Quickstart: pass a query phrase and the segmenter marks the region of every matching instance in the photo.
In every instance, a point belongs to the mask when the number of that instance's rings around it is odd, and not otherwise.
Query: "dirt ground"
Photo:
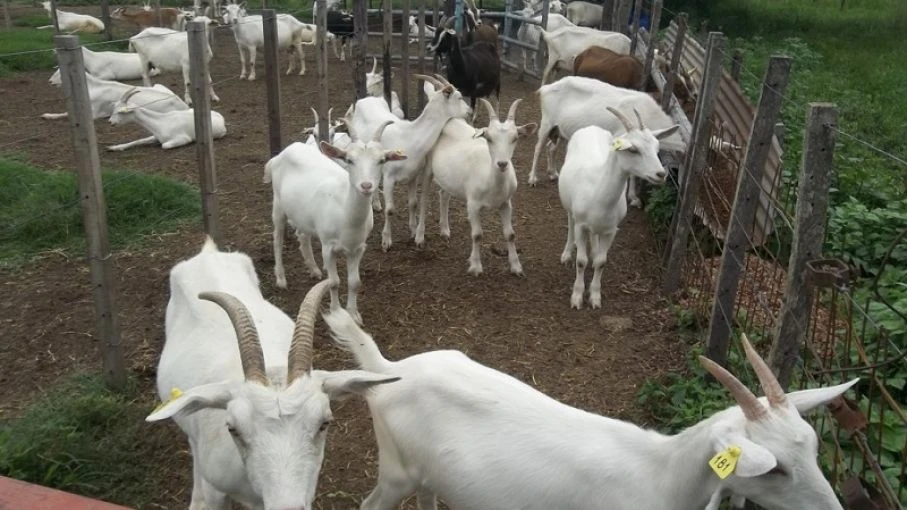
[[[602,310],[571,311],[568,300],[575,270],[558,262],[565,236],[565,220],[554,183],[544,181],[537,189],[526,186],[534,139],[520,141],[514,156],[520,185],[515,198],[514,221],[525,277],[509,275],[497,215],[485,213],[484,274],[475,278],[466,273],[470,244],[464,204],[455,202],[451,209],[452,241],[439,238],[436,194],[432,193],[426,248],[418,250],[409,240],[404,214],[393,219],[395,244],[387,254],[380,249],[381,216],[377,218],[363,262],[360,307],[366,326],[389,358],[396,359],[432,349],[457,348],[481,362],[512,375],[566,403],[590,411],[643,423],[646,417],[634,407],[636,391],[644,379],[679,368],[684,350],[671,329],[671,316],[658,288],[657,256],[646,220],[640,210],[631,210],[612,248],[604,277]],[[14,416],[26,402],[69,374],[82,369],[98,370],[100,356],[94,326],[88,270],[83,257],[52,252],[22,269],[3,272],[0,305],[0,418]],[[263,58],[259,57],[257,82],[239,81],[237,49],[228,30],[218,30],[210,72],[221,100],[214,108],[225,116],[229,135],[215,142],[220,212],[227,249],[248,252],[258,269],[265,297],[292,315],[313,281],[305,271],[295,241],[288,241],[285,254],[289,290],[274,287],[270,213],[271,189],[260,181],[268,153]],[[129,367],[145,387],[149,409],[153,406],[155,366],[164,340],[164,311],[168,297],[168,272],[175,263],[198,252],[202,238],[200,221],[178,231],[153,233],[139,248],[115,252],[119,314]],[[0,148],[24,153],[33,164],[53,170],[74,167],[67,122],[40,120],[40,113],[65,111],[60,91],[47,83],[50,71],[23,73],[0,81]],[[316,506],[325,509],[354,509],[373,486],[376,473],[376,448],[365,403],[355,400],[333,405],[338,424],[331,430]],[[191,487],[190,458],[180,431],[169,422],[147,425],[147,436],[135,440],[159,442],[162,469],[147,476],[160,490],[154,508],[186,508]],[[152,146],[120,153],[100,152],[103,167],[134,169],[197,183],[196,148],[192,145],[168,151]],[[308,54],[306,76],[281,76],[283,133],[286,144],[313,121],[309,108],[317,99],[315,56]],[[517,115],[520,123],[540,120],[534,81],[521,82],[505,72],[501,95],[502,114],[515,98],[525,98]],[[353,100],[350,64],[330,57],[330,104],[342,112]],[[352,366],[344,354],[329,345],[320,323],[315,366],[330,369]],[[100,120],[94,124],[101,147],[145,136],[136,127],[118,128]],[[180,75],[169,74],[156,79],[182,95]],[[399,91],[402,72],[398,69],[394,88]],[[406,200],[398,189],[397,207]],[[484,110],[477,124],[485,125]]]

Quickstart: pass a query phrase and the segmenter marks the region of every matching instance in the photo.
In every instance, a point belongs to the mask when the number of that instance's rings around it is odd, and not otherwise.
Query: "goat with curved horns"
[[[318,305],[331,284],[326,280],[314,286],[304,298],[295,322],[262,297],[252,260],[246,254],[221,252],[209,237],[199,254],[174,266],[170,274],[171,294],[166,313],[166,340],[157,373],[157,388],[162,399],[171,399],[145,419],[151,421],[172,418],[188,437],[193,460],[193,488],[189,509],[229,509],[229,498],[248,507],[268,510],[311,509],[324,453],[327,426],[332,422],[329,400],[364,392],[375,385],[397,381],[396,377],[357,371],[326,372],[312,369],[314,326]]]
[[[418,354],[396,362],[384,358],[371,336],[360,329],[348,314],[339,309],[324,316],[338,344],[351,352],[362,369],[402,379],[395,384],[376,387],[366,394],[379,447],[379,469],[377,486],[359,507],[363,510],[395,509],[406,496],[417,492],[419,510],[436,509],[436,496],[454,509],[582,510],[597,509],[620,510],[714,510],[722,496],[745,498],[771,510],[839,510],[843,509],[816,462],[818,440],[811,426],[799,415],[841,395],[856,382],[784,394],[774,376],[744,336],[742,343],[768,399],[757,399],[737,378],[704,357],[699,361],[730,391],[739,405],[723,410],[674,436],[666,436],[620,420],[606,418],[568,406],[503,373],[473,361],[459,351],[437,351]],[[735,467],[722,479],[709,467],[709,460],[729,449],[735,457]]]

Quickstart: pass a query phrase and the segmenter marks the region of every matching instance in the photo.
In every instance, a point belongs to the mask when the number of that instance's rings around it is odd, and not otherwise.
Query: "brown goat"
[[[133,8],[121,7],[111,12],[111,18],[131,22],[143,28],[153,27],[158,26],[157,13],[153,10],[141,10]],[[161,7],[160,10],[162,25],[161,26],[175,30],[183,30],[185,25],[185,14],[179,8]]]
[[[635,58],[631,56],[619,54],[611,50],[597,46],[592,46],[578,54],[574,61],[574,75],[597,79],[615,86],[631,89],[638,89],[644,75],[644,65]]]

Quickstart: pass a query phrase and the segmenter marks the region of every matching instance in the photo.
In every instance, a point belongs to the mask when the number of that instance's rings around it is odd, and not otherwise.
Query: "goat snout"
[[[508,165],[508,161],[499,161],[496,163],[499,170],[503,171],[507,169]]]
[[[663,183],[665,180],[666,176],[666,172],[662,170],[663,171],[658,171],[654,173],[654,177],[651,182],[658,183]]]
[[[365,194],[369,194],[372,192],[373,188],[373,183],[369,182],[362,182],[364,183],[360,183],[360,187],[361,191]]]

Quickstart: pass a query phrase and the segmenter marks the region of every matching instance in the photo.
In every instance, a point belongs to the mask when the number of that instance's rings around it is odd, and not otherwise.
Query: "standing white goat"
[[[142,65],[139,56],[134,53],[108,51],[94,52],[83,46],[82,50],[84,66],[87,74],[105,80],[136,80],[142,78]],[[58,86],[59,69],[51,76],[50,83]],[[149,76],[156,76],[160,74],[159,70],[153,69],[149,72]]]
[[[383,168],[382,190],[384,201],[384,226],[382,232],[382,248],[386,251],[392,246],[391,217],[395,211],[393,192],[397,183],[408,184],[409,229],[418,246],[424,245],[424,235],[417,234],[417,219],[418,185],[424,169],[425,157],[434,145],[448,120],[455,118],[466,118],[470,111],[461,94],[445,79],[413,74],[413,76],[426,82],[423,88],[428,98],[425,108],[419,117],[412,121],[398,119],[389,112],[385,101],[379,101],[381,105],[375,105],[373,98],[365,98],[354,104],[352,120],[347,122],[354,140],[368,132],[363,126],[373,126],[377,122],[396,121],[384,131],[381,141],[384,146],[400,148],[409,157],[404,161],[391,162]],[[427,200],[427,195],[423,193],[420,200]]]
[[[250,508],[269,510],[311,509],[323,459],[327,428],[332,421],[330,400],[364,392],[375,385],[392,382],[397,378],[359,371],[326,372],[312,369],[314,326],[318,305],[331,282],[322,282],[310,289],[300,308],[295,325],[289,317],[263,298],[252,260],[243,253],[221,253],[210,237],[198,255],[177,264],[170,273],[170,293],[165,322],[166,339],[157,371],[157,389],[162,400],[171,399],[145,419],[150,422],[172,417],[188,438],[193,461],[193,486],[189,509],[229,509],[228,497]]]
[[[56,9],[57,23],[61,32],[65,32],[70,34],[79,32],[88,33],[99,33],[105,30],[105,24],[100,20],[92,16],[63,11]],[[42,6],[47,12],[49,17],[53,18],[52,13],[51,1],[43,1]],[[55,26],[53,24],[37,27],[39,29],[51,29]]]
[[[517,38],[524,43],[537,47],[540,39],[541,27],[538,25],[522,22],[517,32]],[[565,16],[553,13],[549,14],[546,31],[551,32],[574,25]],[[537,65],[535,57],[536,51],[525,48],[520,48],[522,52],[524,67],[531,69],[537,69]],[[522,16],[541,22],[542,15],[534,15],[534,10],[528,7],[521,12]]]
[[[337,256],[343,253],[347,258],[348,287],[347,310],[361,323],[357,305],[357,293],[360,286],[359,266],[366,247],[366,240],[374,225],[373,214],[370,201],[381,175],[381,166],[387,162],[405,160],[407,156],[400,151],[386,151],[379,140],[389,122],[379,127],[372,141],[364,142],[358,139],[343,150],[325,142],[320,142],[321,152],[315,147],[297,142],[290,145],[266,164],[263,181],[272,183],[273,191],[272,219],[274,227],[273,242],[276,285],[281,288],[287,287],[282,255],[286,226],[288,221],[296,233],[305,264],[311,275],[321,278],[322,274],[314,259],[311,242],[314,236],[321,241],[323,264],[333,285],[331,289],[331,308],[339,308]],[[349,169],[344,169],[330,158],[345,160]]]
[[[498,210],[500,214],[511,273],[518,275],[523,273],[514,241],[515,235],[512,224],[512,199],[517,187],[517,180],[511,160],[518,138],[533,133],[537,127],[535,123],[517,126],[515,122],[517,107],[523,99],[517,99],[512,103],[505,121],[501,122],[498,114],[487,100],[480,98],[488,113],[489,123],[487,127],[477,130],[462,119],[451,119],[444,128],[429,156],[423,183],[423,193],[427,193],[427,185],[431,178],[440,186],[440,221],[441,237],[450,238],[448,218],[450,196],[466,201],[468,218],[471,227],[472,249],[469,259],[469,274],[478,275],[483,271],[480,252],[482,225],[480,213],[483,208]],[[424,237],[425,208],[420,211],[417,237]]]
[[[409,45],[418,42],[419,34],[419,26],[415,16],[409,16],[408,20],[409,34]],[[431,26],[426,23],[424,26],[424,35],[426,39],[431,40],[434,38],[436,28]]]
[[[85,77],[92,109],[93,119],[110,117],[121,100],[130,106],[141,106],[160,113],[175,111],[186,110],[190,107],[163,84],[156,84],[152,87],[137,87],[110,80],[99,79],[86,72]],[[48,120],[55,119],[67,118],[69,113],[45,113],[41,117]],[[62,84],[59,68],[50,79],[51,84],[58,86]]]
[[[153,135],[126,143],[107,147],[108,151],[123,151],[136,146],[160,143],[163,149],[177,148],[196,141],[194,109],[188,109],[161,113],[148,108],[134,105],[130,103],[131,97],[139,91],[136,89],[125,94],[116,105],[110,119],[110,124],[119,125],[135,122]],[[226,135],[226,130],[224,118],[219,112],[211,111],[211,127],[213,138],[218,139]]]
[[[229,3],[224,7],[223,18],[225,23],[231,26],[239,51],[241,66],[240,79],[244,79],[246,75],[246,51],[249,55],[248,59],[249,65],[248,80],[253,81],[255,77],[256,52],[258,48],[264,48],[263,19],[261,15],[245,16],[244,2],[240,4]],[[279,14],[277,18],[277,44],[279,49],[286,49],[291,54],[286,75],[291,74],[295,69],[296,64],[293,54],[298,58],[300,68],[299,75],[304,75],[306,70],[305,55],[302,46],[304,42],[314,41],[315,35],[315,26],[301,22],[291,15],[287,14]]]
[[[610,106],[608,111],[620,120],[626,131],[623,135],[617,136],[597,126],[588,126],[577,131],[570,140],[559,181],[559,195],[567,216],[567,241],[560,259],[563,264],[569,263],[575,245],[576,249],[576,276],[571,297],[571,308],[581,309],[585,288],[584,275],[589,259],[587,252],[587,236],[592,246],[593,277],[589,289],[589,301],[592,308],[601,308],[601,279],[608,252],[627,211],[626,190],[630,176],[637,176],[655,184],[664,184],[666,173],[658,158],[659,139],[672,135],[680,127],[676,126],[654,132],[646,128],[637,111],[638,127],[633,127],[623,114]]]
[[[715,414],[675,436],[666,436],[637,426],[570,407],[501,372],[475,362],[459,351],[432,351],[397,361],[385,360],[371,336],[361,330],[343,309],[324,315],[338,345],[351,352],[362,369],[400,378],[400,382],[375,388],[366,394],[379,450],[377,486],[362,503],[361,510],[387,510],[397,508],[403,499],[416,492],[419,510],[435,510],[437,497],[453,509],[585,510],[594,509],[623,510],[658,509],[689,510],[715,509],[722,494],[745,498],[772,510],[843,510],[816,462],[818,442],[812,427],[800,415],[843,394],[856,380],[840,385],[785,394],[767,366],[743,337],[747,356],[768,398],[757,399],[737,378],[703,356],[700,363],[730,391],[739,405]],[[737,462],[728,477],[721,480],[708,465],[709,458],[730,450]]]
[[[383,79],[383,73],[377,73],[377,60],[373,56],[373,67],[371,72],[366,73],[366,79],[367,91],[370,96],[384,98]],[[391,105],[389,106],[391,113],[401,119],[405,117],[396,91],[391,91]]]
[[[546,42],[548,53],[548,61],[543,73],[541,83],[545,84],[549,75],[557,66],[572,72],[574,59],[578,54],[592,46],[597,46],[609,49],[621,55],[629,54],[631,41],[629,37],[619,32],[608,32],[586,27],[574,26],[565,26],[555,30],[547,30],[539,29],[540,34]]]
[[[185,88],[184,93],[184,99],[187,104],[192,104],[190,93],[190,62],[187,32],[181,32],[165,28],[149,27],[129,39],[129,48],[137,53],[141,61],[143,84],[147,87],[151,86],[149,71],[149,66],[153,66],[162,72],[172,72],[181,71]],[[215,94],[209,72],[207,79],[210,95],[212,101],[219,101],[219,97]],[[210,44],[206,44],[207,48],[206,60],[210,61],[213,55]]]

